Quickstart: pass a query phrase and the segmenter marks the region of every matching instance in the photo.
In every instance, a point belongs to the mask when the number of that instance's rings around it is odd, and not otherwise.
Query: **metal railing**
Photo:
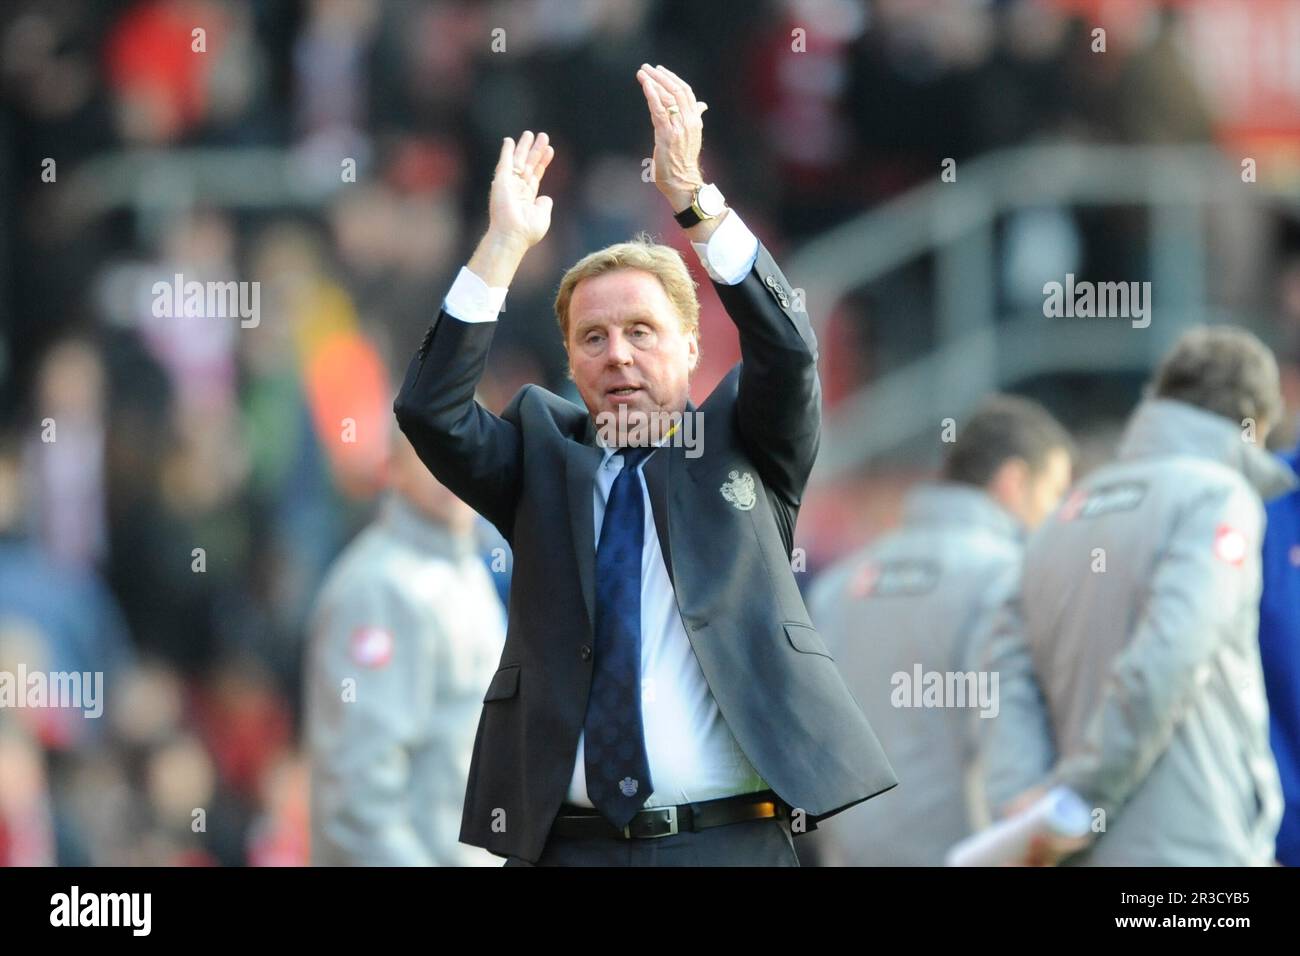
[[[803,245],[788,262],[787,275],[805,289],[809,312],[822,342],[825,319],[847,294],[933,253],[936,339],[927,354],[868,383],[828,414],[815,479],[832,479],[939,429],[942,419],[964,411],[989,391],[1005,389],[1036,375],[1075,371],[1145,371],[1187,324],[1228,320],[1230,316],[1207,301],[1205,284],[1207,207],[1216,202],[1272,202],[1294,217],[1300,210],[1300,196],[1278,183],[1242,181],[1241,169],[1209,145],[1169,147],[1042,145],[999,151],[962,164],[953,183],[935,182],[917,188]],[[1000,217],[1024,208],[1134,205],[1148,210],[1149,275],[1159,312],[1149,327],[1140,329],[1096,320],[1055,319],[1037,315],[998,316],[996,288],[998,265],[994,230]],[[1062,281],[1065,276],[1043,276],[1044,281]]]

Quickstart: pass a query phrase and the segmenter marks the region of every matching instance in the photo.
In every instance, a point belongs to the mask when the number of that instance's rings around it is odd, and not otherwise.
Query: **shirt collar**
[[[603,451],[602,466],[607,465],[611,457],[621,451],[618,447],[606,445],[599,430],[594,429],[594,424],[592,430],[594,446]],[[659,441],[651,443],[653,447],[658,448],[665,446],[681,426],[679,422],[673,426]],[[690,414],[693,410],[693,406],[688,402],[686,410],[683,414]]]
[[[596,439],[597,447],[601,448],[603,452],[602,464],[608,464],[610,458],[622,450],[617,447],[605,445],[598,434]],[[652,443],[652,446],[656,448],[664,447],[669,441],[679,426],[675,426],[657,442]]]

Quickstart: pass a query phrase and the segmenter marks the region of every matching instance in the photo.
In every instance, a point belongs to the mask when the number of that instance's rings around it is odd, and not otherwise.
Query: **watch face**
[[[719,189],[714,184],[707,184],[701,189],[696,203],[706,215],[713,217],[720,215],[725,208],[725,200]]]

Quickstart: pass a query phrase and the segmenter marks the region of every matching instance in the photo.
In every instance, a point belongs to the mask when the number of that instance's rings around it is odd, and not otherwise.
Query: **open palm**
[[[530,247],[542,239],[549,228],[553,201],[549,196],[539,196],[538,191],[545,172],[554,155],[554,148],[549,145],[547,133],[541,132],[536,135],[526,130],[516,143],[510,136],[504,139],[490,192],[489,209],[491,228],[501,233],[518,239]]]

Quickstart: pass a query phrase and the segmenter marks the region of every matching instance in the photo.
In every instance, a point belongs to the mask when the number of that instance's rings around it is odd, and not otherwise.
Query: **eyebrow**
[[[610,324],[609,319],[589,319],[579,322],[576,327],[576,334],[584,334],[591,329]],[[630,324],[640,322],[652,323],[655,319],[653,313],[647,312],[636,312],[626,317],[621,324]]]

